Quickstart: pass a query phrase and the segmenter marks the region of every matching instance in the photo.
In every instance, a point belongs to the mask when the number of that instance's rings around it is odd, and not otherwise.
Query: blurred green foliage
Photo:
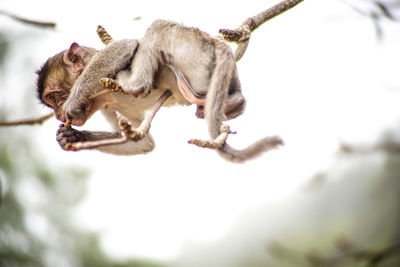
[[[68,166],[56,161],[48,162],[35,147],[33,137],[37,128],[30,126],[0,128],[0,267],[52,267],[56,266],[87,267],[156,267],[165,265],[144,260],[115,261],[105,254],[100,246],[98,233],[88,231],[76,224],[72,219],[72,213],[77,205],[86,194],[86,183],[89,175],[89,171],[80,166]],[[7,38],[7,33],[0,31],[0,66],[5,66],[9,49],[17,39]],[[21,88],[34,89],[34,84],[28,79],[21,79]],[[0,119],[5,121],[12,112],[1,106],[0,111]],[[35,99],[31,99],[27,104],[29,108],[37,106]],[[27,64],[27,72],[33,72],[31,64]],[[30,56],[28,52],[26,57]]]
[[[9,45],[8,40],[4,34],[0,32],[0,66],[4,64],[3,63],[6,57],[8,48]]]
[[[377,145],[371,149],[351,149],[337,158],[337,162],[354,162],[353,166],[337,180],[326,187],[326,183],[332,181],[333,168],[320,176],[318,182],[308,194],[313,194],[314,203],[307,203],[309,208],[300,211],[293,209],[297,214],[295,227],[279,234],[280,238],[275,243],[251,244],[244,245],[253,250],[249,253],[243,252],[244,256],[234,266],[252,267],[271,266],[287,267],[296,266],[325,266],[356,267],[360,266],[395,267],[400,266],[400,253],[385,255],[378,261],[371,260],[387,249],[396,248],[400,242],[400,145],[394,136],[400,129],[396,129],[393,133],[385,136],[381,146]],[[0,128],[0,267],[51,267],[55,266],[94,267],[161,267],[169,264],[141,260],[115,261],[106,254],[100,246],[98,233],[87,231],[75,223],[72,218],[72,212],[86,194],[86,183],[90,172],[79,166],[70,166],[55,162],[47,165],[43,160],[43,156],[34,146],[29,134],[35,131],[34,127],[27,131],[19,131],[16,127]],[[17,40],[8,38],[7,33],[0,30],[0,66],[4,67],[9,52]],[[0,106],[0,120],[6,120],[11,112]],[[21,88],[33,89],[34,85],[21,77]],[[380,163],[372,166],[367,158],[378,154]],[[254,239],[263,239],[263,230],[254,234]],[[34,99],[27,104],[28,108],[33,107]],[[362,186],[363,197],[357,196]],[[232,244],[223,243],[224,248]],[[300,206],[302,200],[294,203]],[[27,72],[32,72],[32,68],[27,68]],[[266,222],[264,231],[269,227]],[[257,256],[251,255],[256,250]],[[31,61],[25,58],[25,62]]]
[[[1,195],[0,218],[0,266],[29,266],[33,267],[50,266],[64,266],[107,267],[111,266],[154,267],[162,265],[145,261],[136,261],[116,262],[109,258],[100,248],[98,234],[83,230],[79,225],[75,225],[71,219],[71,213],[73,209],[85,195],[88,171],[81,167],[57,165],[53,163],[47,164],[41,161],[42,157],[39,151],[34,151],[27,136],[19,136],[13,128],[1,128],[0,133],[0,171]]]

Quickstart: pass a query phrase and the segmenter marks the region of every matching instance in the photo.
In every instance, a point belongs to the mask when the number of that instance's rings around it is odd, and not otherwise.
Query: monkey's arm
[[[70,145],[78,142],[82,143],[85,142],[89,142],[119,138],[121,137],[121,134],[117,132],[92,131],[80,131],[75,129],[71,127],[68,127],[63,124],[62,123],[56,133],[57,137],[57,141],[64,150],[70,150]]]
[[[167,89],[159,98],[149,111],[145,115],[144,119],[137,128],[134,128],[131,123],[127,118],[117,111],[115,113],[118,124],[120,128],[120,132],[111,133],[105,132],[98,132],[78,131],[70,127],[61,126],[57,133],[57,140],[63,149],[75,151],[85,149],[94,149],[98,148],[100,151],[116,154],[136,154],[148,152],[152,150],[154,146],[154,142],[148,133],[153,119],[163,103],[173,94]]]
[[[91,98],[89,97],[103,89],[99,81],[104,77],[113,77],[121,70],[128,67],[136,51],[138,44],[137,40],[122,40],[120,41],[115,41],[95,55],[86,66],[81,73],[71,89],[70,95],[64,104],[64,109],[67,117],[73,120],[73,124],[76,125],[82,124],[95,112],[103,107],[108,103],[112,103],[114,99],[110,97],[105,97]]]
[[[154,141],[150,134],[148,134],[141,140],[136,142],[134,141],[125,141],[122,143],[117,141],[121,141],[122,136],[120,132],[81,131],[68,127],[62,126],[57,132],[57,140],[59,144],[63,149],[68,151],[75,150],[79,147],[81,149],[96,149],[102,152],[118,155],[126,155],[143,154],[152,151],[154,147]]]

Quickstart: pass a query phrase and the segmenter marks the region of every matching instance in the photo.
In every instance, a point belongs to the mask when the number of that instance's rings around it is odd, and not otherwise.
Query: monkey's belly
[[[190,84],[185,78],[182,74],[175,71],[169,66],[163,65],[160,69],[156,76],[156,85],[155,85],[157,89],[153,89],[150,95],[154,93],[155,97],[159,97],[163,91],[167,90],[167,89],[171,91],[173,95],[166,102],[163,106],[178,105],[186,105],[202,103],[202,101],[195,96],[193,94],[190,89]],[[162,92],[157,92],[159,90]]]

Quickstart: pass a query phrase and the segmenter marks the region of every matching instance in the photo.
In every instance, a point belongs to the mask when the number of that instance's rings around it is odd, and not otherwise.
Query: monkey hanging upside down
[[[94,148],[104,152],[122,155],[146,153],[154,149],[153,137],[148,133],[152,119],[161,106],[197,104],[197,117],[206,119],[212,141],[204,142],[195,139],[189,142],[215,148],[223,158],[233,162],[244,162],[282,144],[280,137],[266,137],[241,150],[236,150],[224,142],[230,130],[220,122],[237,117],[244,112],[245,100],[242,94],[234,57],[228,45],[221,39],[212,37],[196,28],[186,27],[170,21],[157,20],[149,28],[142,39],[113,41],[105,48],[99,51],[73,43],[70,48],[48,59],[38,72],[37,89],[40,100],[54,110],[57,119],[64,122],[69,122],[76,126],[82,126],[92,114],[100,110],[117,132],[99,132],[79,131],[65,125],[61,126],[57,133],[57,140],[64,150],[74,150]],[[106,77],[115,79],[117,92],[110,94],[103,94],[104,86],[99,81]]]

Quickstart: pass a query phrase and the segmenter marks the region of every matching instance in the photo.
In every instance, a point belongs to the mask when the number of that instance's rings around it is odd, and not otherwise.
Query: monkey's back
[[[172,65],[181,71],[189,81],[192,86],[199,94],[206,95],[210,83],[210,79],[215,67],[215,39],[208,34],[199,30],[198,28],[187,27],[177,23],[163,20],[156,20],[150,27],[143,38],[139,41],[143,45],[151,45],[154,49],[158,49],[161,56],[160,61],[164,64],[168,64]]]

